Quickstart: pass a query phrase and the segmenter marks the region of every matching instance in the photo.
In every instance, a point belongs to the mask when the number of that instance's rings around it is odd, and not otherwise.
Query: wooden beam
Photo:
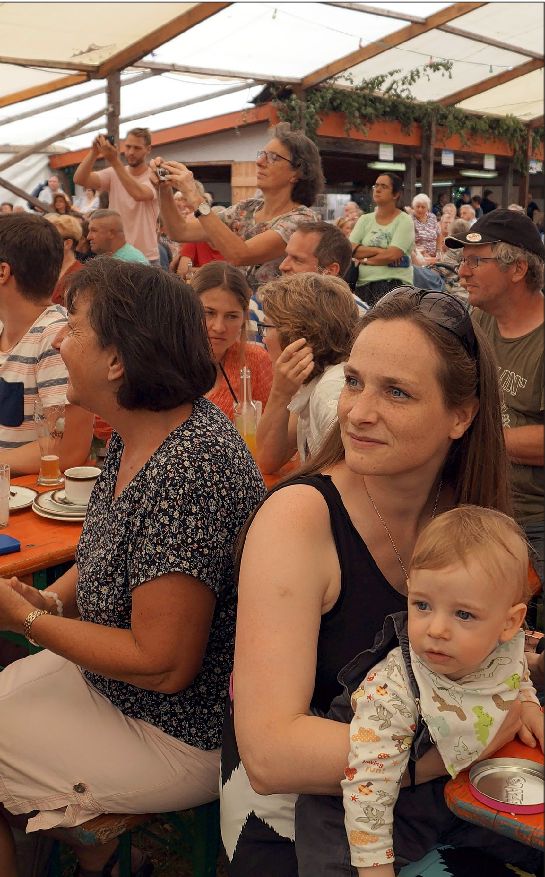
[[[489,45],[500,49],[509,51],[532,58],[539,59],[543,59],[543,54],[527,49],[521,48],[512,44],[506,43],[481,34],[472,33],[447,24],[437,27],[438,30],[483,44]]]
[[[528,128],[525,140],[524,147],[526,158],[526,166],[524,174],[520,174],[518,196],[518,203],[526,210],[529,188],[529,160],[531,156],[531,132]]]
[[[24,58],[7,56],[2,55],[0,58],[0,64],[10,64],[15,66],[50,69],[60,73],[64,70],[68,70],[92,73],[91,72],[97,69],[96,65],[69,60]]]
[[[54,212],[52,205],[45,204],[25,191],[16,186],[12,183],[4,178],[0,177],[0,187],[1,187],[24,199],[40,210],[44,213]]]
[[[243,80],[250,79],[258,83],[301,84],[302,80],[273,75],[271,76],[263,76],[263,74],[243,72],[232,70],[199,67],[191,65],[186,65],[172,64],[150,61],[139,61],[130,66],[139,69],[147,69],[158,72],[168,72],[186,74],[191,74],[208,77],[213,77]]]
[[[540,127],[544,125],[544,117],[543,115],[539,117],[536,117],[538,118],[532,120],[527,126],[531,129],[538,127]]]
[[[106,86],[102,86],[93,90],[52,103],[42,107],[38,110],[34,109],[4,119],[0,119],[0,126],[8,124],[41,114],[64,106],[73,104],[91,97],[106,93]],[[147,71],[133,76],[121,81],[121,87],[133,84],[151,77],[158,75],[155,71]]]
[[[120,105],[120,81],[121,75],[118,70],[108,76],[107,85],[107,98],[108,102],[107,117],[107,134],[113,138],[114,143],[119,143]]]
[[[396,12],[378,7],[367,6],[359,3],[347,2],[323,2],[323,5],[344,8],[352,11],[356,11],[375,15],[381,17],[385,17],[407,21],[414,23],[424,23],[425,19],[421,17],[418,17],[400,12]]]
[[[416,194],[416,154],[414,150],[411,150],[410,156],[407,162],[407,166],[404,177],[404,201],[409,207],[412,203],[412,201]]]
[[[302,84],[304,88],[309,88],[335,76],[364,61],[376,56],[413,38],[438,27],[487,4],[482,2],[472,3],[455,3],[425,19],[421,25],[413,23],[389,35],[384,36],[379,42],[374,42],[351,53],[317,70],[303,78]]]
[[[38,152],[44,147],[48,146],[56,140],[66,137],[74,133],[84,125],[105,114],[105,110],[102,109],[89,116],[56,133],[37,144],[33,144],[18,154],[0,164],[0,172],[20,162],[25,158]]]
[[[277,111],[268,103],[248,110],[234,112],[156,131],[152,135],[152,146],[155,153],[158,147],[165,144],[205,136],[209,134],[232,130],[237,128],[244,129],[248,126],[260,123],[266,123],[273,125],[279,121]],[[59,154],[50,158],[50,168],[59,169],[80,163],[88,153],[88,148]],[[121,140],[120,146],[121,152],[124,145]]]
[[[421,135],[422,139],[421,144],[421,187],[420,192],[426,194],[433,200],[433,188],[432,190],[434,167],[434,147],[436,136],[436,124],[435,117],[432,116],[428,125],[421,125]]]
[[[507,208],[511,201],[511,195],[513,183],[513,166],[514,165],[510,164],[507,169],[503,177],[502,186],[502,207]]]
[[[14,153],[19,153],[28,149],[28,145],[4,144],[0,144],[0,154]],[[50,146],[51,147],[44,147],[37,152],[35,149],[36,154],[56,155],[59,154],[58,148]]]
[[[98,67],[96,74],[93,78],[105,78],[115,71],[123,69],[146,56],[153,50],[171,40],[226,8],[230,6],[231,2],[199,2],[185,12],[125,48],[120,52],[114,55]]]
[[[206,101],[214,98],[247,89],[254,83],[245,82],[241,84],[217,91],[204,96],[196,97],[168,105],[152,108],[148,110],[140,110],[134,115],[127,116],[119,119],[119,124],[122,124],[152,115],[170,111]],[[79,134],[85,134],[93,132],[103,126],[99,125],[86,128],[80,131]],[[117,136],[114,142],[119,142]]]
[[[537,59],[533,59],[509,70],[506,70],[501,73],[494,75],[446,97],[437,102],[444,106],[449,106],[457,104],[475,96],[527,74],[535,70],[543,68],[544,62],[543,57],[541,60]]]
[[[88,81],[89,77],[86,73],[62,77],[61,79],[53,80],[38,86],[34,86],[2,97],[0,97],[0,108],[25,101],[41,95],[47,94]]]

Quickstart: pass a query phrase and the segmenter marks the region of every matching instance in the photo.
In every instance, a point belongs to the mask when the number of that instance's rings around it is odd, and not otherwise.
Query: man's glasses
[[[265,338],[268,329],[274,329],[275,327],[269,324],[261,322],[257,322],[257,332],[260,338]]]
[[[471,270],[478,268],[480,262],[491,261],[498,261],[497,257],[478,257],[473,254],[468,256],[461,259],[459,267],[462,265],[464,265]]]
[[[373,190],[383,190],[381,189],[387,190],[391,190],[394,188],[390,185],[384,184],[374,184],[372,187]]]
[[[279,159],[283,160],[287,162],[293,166],[293,162],[289,159],[284,157],[273,151],[265,151],[261,150],[257,152],[257,158],[258,162],[261,158],[265,157],[267,164],[273,164]]]
[[[477,359],[478,351],[476,338],[469,312],[462,302],[447,293],[421,289],[409,286],[401,286],[387,293],[378,300],[376,305],[380,305],[399,296],[409,296],[417,300],[418,309],[438,325],[454,334],[459,338],[467,352],[475,359]]]

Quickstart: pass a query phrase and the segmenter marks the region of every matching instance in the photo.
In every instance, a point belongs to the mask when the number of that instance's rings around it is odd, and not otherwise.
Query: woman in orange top
[[[230,419],[234,420],[233,405],[239,399],[240,369],[246,365],[250,370],[253,401],[262,401],[263,409],[268,399],[272,383],[273,373],[271,360],[268,352],[258,345],[246,342],[246,323],[251,292],[242,271],[228,263],[215,261],[202,266],[192,278],[191,285],[200,297],[205,310],[207,329],[217,369],[216,383],[207,395]]]

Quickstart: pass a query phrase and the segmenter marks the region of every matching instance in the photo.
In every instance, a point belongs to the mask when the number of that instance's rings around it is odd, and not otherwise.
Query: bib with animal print
[[[410,649],[413,672],[420,689],[420,710],[423,718],[449,772],[454,777],[476,760],[490,743],[501,725],[512,702],[517,696],[521,681],[528,679],[524,652],[524,634],[521,630],[510,642],[499,645],[483,662],[478,669],[459,680],[454,681],[433,671]]]

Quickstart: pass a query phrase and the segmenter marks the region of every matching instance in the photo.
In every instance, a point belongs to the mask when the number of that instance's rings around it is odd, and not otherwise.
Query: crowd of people
[[[225,208],[216,206],[185,164],[150,157],[151,134],[137,127],[126,136],[124,165],[117,147],[100,134],[73,178],[85,191],[73,204],[54,173],[41,194],[55,210],[44,216],[0,212],[0,458],[15,475],[38,473],[40,458],[32,413],[34,401],[67,403],[60,468],[86,463],[93,436],[108,445],[105,463],[91,496],[74,564],[52,587],[39,592],[19,579],[0,579],[0,629],[24,634],[43,649],[0,673],[0,858],[4,877],[18,876],[11,826],[58,834],[103,813],[151,813],[187,809],[220,797],[223,844],[229,877],[328,877],[333,874],[390,877],[441,842],[534,873],[541,857],[529,847],[452,817],[443,801],[446,780],[515,738],[542,748],[543,654],[525,652],[524,622],[537,620],[532,570],[543,584],[543,295],[545,248],[532,216],[463,193],[458,204],[417,194],[410,212],[402,204],[402,181],[393,173],[377,175],[369,214],[350,201],[337,223],[321,221],[312,207],[324,184],[319,150],[311,140],[282,123],[258,153],[256,197]],[[91,848],[71,839],[81,877],[109,875],[116,862],[117,841]],[[242,369],[249,369],[252,398],[261,410],[252,452],[235,427]],[[267,494],[261,474],[275,473],[296,456],[298,464]],[[151,862],[134,848],[132,874],[147,877]],[[476,703],[489,720],[482,726],[467,718]],[[36,747],[33,718],[39,708],[45,722]],[[110,166],[93,170],[100,154]]]

